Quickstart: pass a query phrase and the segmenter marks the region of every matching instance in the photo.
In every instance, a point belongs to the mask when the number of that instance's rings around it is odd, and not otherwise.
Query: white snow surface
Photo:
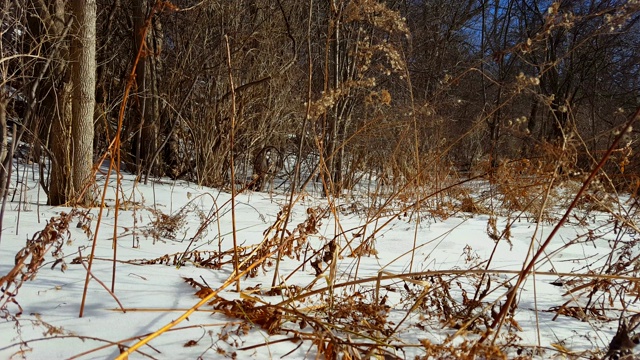
[[[233,258],[225,256],[219,269],[205,268],[186,260],[180,268],[171,263],[143,264],[139,263],[188,251],[228,251],[234,249],[230,192],[164,179],[147,184],[136,183],[132,175],[124,175],[117,220],[115,214],[115,179],[110,181],[107,203],[97,230],[99,208],[88,209],[90,235],[75,225],[85,223],[79,216],[72,221],[69,237],[62,249],[67,267],[63,272],[50,253],[34,278],[23,283],[15,297],[23,312],[14,304],[7,304],[6,319],[0,319],[0,359],[115,359],[126,348],[178,318],[200,300],[184,277],[217,289],[233,274]],[[329,269],[318,277],[308,261],[301,267],[305,259],[334,239],[340,247],[335,284],[391,274],[473,269],[521,270],[531,244],[536,250],[557,222],[547,221],[540,223],[513,216],[497,218],[497,229],[502,232],[511,221],[509,240],[494,241],[487,233],[488,215],[459,213],[444,220],[430,215],[426,203],[417,222],[417,214],[397,204],[373,221],[367,197],[334,200],[339,211],[322,218],[317,233],[308,235],[300,259],[283,256],[279,266],[278,282],[304,289],[302,293],[328,287]],[[570,307],[585,303],[586,297],[583,293],[567,294],[572,285],[553,286],[560,276],[538,274],[529,277],[519,292],[519,302],[514,318],[521,329],[505,324],[496,343],[507,341],[507,335],[518,337],[510,351],[539,358],[563,358],[556,348],[561,347],[574,354],[603,355],[616,330],[622,305],[619,299],[612,301],[602,318],[590,317],[582,320],[547,310],[566,304]],[[239,330],[242,319],[228,317],[207,304],[129,356],[133,359],[215,359],[219,358],[258,359],[304,359],[325,358],[311,340],[296,341],[295,333],[313,333],[312,327],[284,321],[282,328],[292,330],[269,334],[257,324],[249,324],[247,334]],[[425,276],[417,281],[399,277],[381,282],[379,297],[385,297],[390,329],[399,328],[388,340],[387,352],[403,359],[427,356],[421,341],[440,344],[457,331],[438,317],[431,301],[411,310],[422,290],[442,288],[435,276]],[[598,272],[611,251],[609,242],[630,240],[636,235],[613,233],[609,214],[590,215],[588,224],[579,224],[575,216],[559,230],[536,269],[541,272],[580,273]],[[47,206],[45,197],[32,178],[20,183],[11,185],[18,193],[6,203],[0,248],[0,276],[6,275],[14,266],[16,255],[51,219],[72,209]],[[288,200],[288,194],[245,192],[235,198],[236,242],[245,247],[260,244]],[[256,277],[240,279],[243,293],[268,303],[291,307],[328,324],[329,292],[287,304],[285,295],[266,295],[274,278],[275,255],[267,267],[260,267]],[[111,287],[116,236],[115,295],[127,311],[123,314],[114,298],[94,279],[90,280],[82,318],[79,314],[87,270],[73,258],[90,256],[94,232],[98,231],[92,275]],[[326,209],[328,200],[311,191],[298,201],[292,209],[287,229],[291,231],[308,218],[308,209]],[[147,232],[159,226],[156,214],[176,215],[185,207],[185,222],[172,237],[164,236],[154,240]],[[487,304],[502,297],[515,282],[514,273],[491,274],[490,292],[482,301]],[[332,290],[339,302],[352,293],[371,301],[377,289],[375,280]],[[442,275],[449,280],[451,297],[462,304],[462,287],[473,299],[475,277]],[[349,252],[376,230],[372,243],[378,255],[350,257]],[[341,338],[363,343],[373,341],[342,330],[345,324],[337,323],[330,330]],[[479,322],[477,331],[468,331],[452,340],[453,345],[476,338],[486,326]],[[226,300],[240,299],[233,283],[218,294]],[[216,213],[197,241],[191,242],[204,218]],[[602,235],[595,241],[585,240],[589,231]],[[98,184],[101,190],[105,177],[101,175]]]

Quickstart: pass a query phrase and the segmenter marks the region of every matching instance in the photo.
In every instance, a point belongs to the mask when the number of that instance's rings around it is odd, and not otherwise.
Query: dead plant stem
[[[554,183],[557,176],[560,164],[558,164],[555,168],[549,183],[544,194],[543,201],[538,213],[536,224],[533,235],[531,237],[531,242],[524,261],[523,262],[523,268],[533,251],[536,240],[537,233],[538,233],[544,212],[547,206],[548,200]],[[533,278],[533,290],[534,294],[533,298],[534,302],[534,310],[536,327],[537,343],[538,346],[542,346],[541,341],[540,324],[538,306],[537,287],[536,274],[535,270],[532,274]]]
[[[124,313],[126,313],[126,310],[113,291],[114,290],[109,290],[109,288],[100,280],[94,275],[90,271],[84,261],[80,261],[80,262],[87,272],[88,273],[90,274],[91,278],[97,281],[114,299],[120,308],[120,310]],[[80,248],[78,252],[80,257],[81,258],[82,258],[82,254]],[[117,261],[113,261],[114,265]]]
[[[420,173],[421,175],[420,153],[418,135],[419,131],[415,105],[415,100],[413,91],[413,87],[411,79],[411,75],[407,66],[406,54],[403,51],[404,63],[404,69],[409,95],[411,110],[412,121],[413,125],[414,159],[416,168],[415,187],[415,194],[418,195],[422,184]],[[413,271],[415,255],[415,251],[421,219],[420,213],[421,201],[415,201],[415,211],[417,215],[413,239],[413,249],[411,253],[411,258],[409,268],[409,272]],[[438,177],[438,169],[436,166],[436,190],[439,186]]]
[[[479,275],[483,274],[504,275],[521,275],[521,270],[461,269],[451,269],[449,270],[437,270],[409,273],[387,275],[370,277],[333,284],[334,289],[369,283],[374,283],[381,281],[399,279],[403,280],[442,275]],[[613,275],[605,274],[586,274],[558,272],[537,272],[539,276],[565,277],[571,277],[585,279],[603,279],[627,281],[633,282],[640,281],[640,278],[628,276]],[[283,305],[325,292],[330,288],[324,287],[301,294],[278,303],[278,305]]]
[[[232,227],[232,233],[234,252],[234,273],[239,274],[239,255],[237,249],[237,237],[235,205],[236,199],[235,167],[234,162],[235,121],[236,111],[236,100],[234,86],[229,37],[225,34],[224,38],[226,46],[228,71],[231,93],[231,104],[232,108],[231,115],[231,124],[229,145],[230,149],[230,165],[231,187],[231,205]],[[236,291],[240,293],[241,287],[240,282],[240,278],[238,278],[236,284]]]

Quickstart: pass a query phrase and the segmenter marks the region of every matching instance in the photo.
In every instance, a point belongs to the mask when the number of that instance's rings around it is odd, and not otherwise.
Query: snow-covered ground
[[[0,245],[0,271],[3,292],[0,331],[0,358],[38,359],[110,359],[181,316],[204,297],[225,285],[223,290],[183,320],[131,353],[130,358],[179,359],[237,358],[241,359],[364,358],[455,358],[481,336],[496,317],[509,289],[515,285],[518,271],[550,233],[565,209],[557,209],[557,217],[536,223],[532,217],[503,216],[448,210],[455,216],[442,216],[425,204],[418,210],[397,200],[384,209],[364,195],[330,201],[312,192],[298,198],[286,221],[288,194],[245,192],[235,198],[235,231],[241,269],[257,261],[261,264],[238,283],[227,281],[234,276],[234,237],[230,192],[162,179],[149,185],[135,184],[133,176],[123,175],[118,214],[116,218],[114,179],[98,226],[99,208],[81,209],[69,223],[68,236],[62,231],[61,253],[54,256],[50,248],[32,280],[6,276],[15,268],[17,255],[51,221],[72,209],[46,206],[44,194],[38,189],[29,169],[23,183],[11,186],[19,192],[6,206]],[[626,303],[628,315],[639,309],[634,303],[640,291],[625,277],[604,278],[597,275],[638,276],[633,244],[637,235],[610,214],[578,210],[552,240],[535,269],[518,291],[518,306],[501,328],[495,343],[511,357],[560,358],[602,358],[618,326],[620,312]],[[79,318],[92,243],[98,232],[83,316]],[[615,264],[626,264],[627,269],[612,269]],[[115,292],[113,297],[99,282]],[[490,335],[484,344],[490,344],[495,335]]]

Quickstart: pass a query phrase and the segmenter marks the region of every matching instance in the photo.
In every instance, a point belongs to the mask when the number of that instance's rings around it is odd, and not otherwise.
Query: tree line
[[[562,171],[568,174],[589,168],[614,137],[617,128],[640,103],[639,2],[608,0],[571,1],[517,0],[410,1],[346,0],[161,1],[157,0],[3,0],[1,17],[0,69],[3,82],[0,92],[1,177],[4,189],[17,140],[29,144],[30,158],[40,164],[42,185],[51,204],[92,203],[92,191],[86,186],[98,159],[108,151],[108,159],[119,162],[142,180],[158,176],[188,179],[207,186],[231,186],[230,167],[255,165],[266,148],[296,155],[288,159],[300,162],[313,155],[320,159],[312,168],[327,192],[337,193],[352,188],[365,173],[396,184],[399,180],[424,183],[444,169],[464,172],[495,168],[505,161],[525,159],[539,168],[562,159]],[[640,161],[630,155],[637,151],[637,131],[632,131],[607,168],[623,187],[637,186]],[[305,181],[298,169],[292,180]]]

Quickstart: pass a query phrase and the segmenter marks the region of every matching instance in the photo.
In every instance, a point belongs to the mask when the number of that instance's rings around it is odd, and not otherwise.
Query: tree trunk
[[[10,164],[11,159],[6,159],[8,152],[8,142],[7,123],[6,112],[8,101],[7,97],[5,93],[4,89],[0,89],[0,198],[4,197],[4,191],[8,182],[8,171],[7,173],[8,166],[5,164]]]
[[[141,47],[143,52],[136,69],[136,76],[137,88],[140,95],[136,104],[137,108],[136,115],[140,117],[138,125],[132,128],[138,129],[133,151],[136,156],[136,167],[139,174],[146,173],[145,169],[152,167],[151,174],[162,175],[162,164],[152,164],[153,157],[158,148],[160,141],[159,137],[160,129],[160,107],[158,85],[158,73],[160,65],[158,56],[162,47],[161,26],[159,20],[155,19],[146,31],[146,37],[142,37],[145,31],[147,17],[153,2],[146,0],[134,0],[134,31],[135,49],[134,58]]]
[[[52,65],[44,79],[36,99],[30,99],[38,108],[37,115],[44,120],[43,128],[49,129],[49,142],[52,155],[48,196],[48,204],[53,205],[63,205],[72,199],[72,184],[71,125],[71,98],[72,86],[68,67],[69,47],[64,36],[66,32],[65,23],[59,20],[67,18],[64,1],[58,0],[47,8],[44,3],[40,3],[37,11],[41,19],[32,18],[30,28],[40,39],[50,39],[61,44],[57,50],[55,43],[51,44],[51,52],[47,55],[53,58]],[[37,126],[40,121],[36,121],[32,126]]]
[[[2,164],[7,156],[8,142],[7,125],[6,114],[6,110],[8,102],[4,89],[0,89],[0,164]]]
[[[94,132],[93,121],[95,105],[96,65],[96,0],[72,0],[73,13],[76,19],[76,35],[73,40],[71,57],[72,65],[73,90],[72,99],[72,126],[71,130],[72,140],[73,180],[72,185],[74,197],[78,197],[84,191],[81,197],[77,198],[79,204],[87,206],[91,204],[93,200],[91,191],[85,188],[91,177],[93,160],[93,138]]]
[[[52,114],[52,120],[50,140],[51,144],[51,151],[53,156],[51,160],[51,175],[50,179],[48,203],[51,205],[63,205],[72,200],[73,193],[71,184],[73,180],[72,167],[71,140],[72,135],[71,130],[72,109],[71,96],[72,89],[70,81],[62,84],[58,97],[59,106],[55,114]]]

